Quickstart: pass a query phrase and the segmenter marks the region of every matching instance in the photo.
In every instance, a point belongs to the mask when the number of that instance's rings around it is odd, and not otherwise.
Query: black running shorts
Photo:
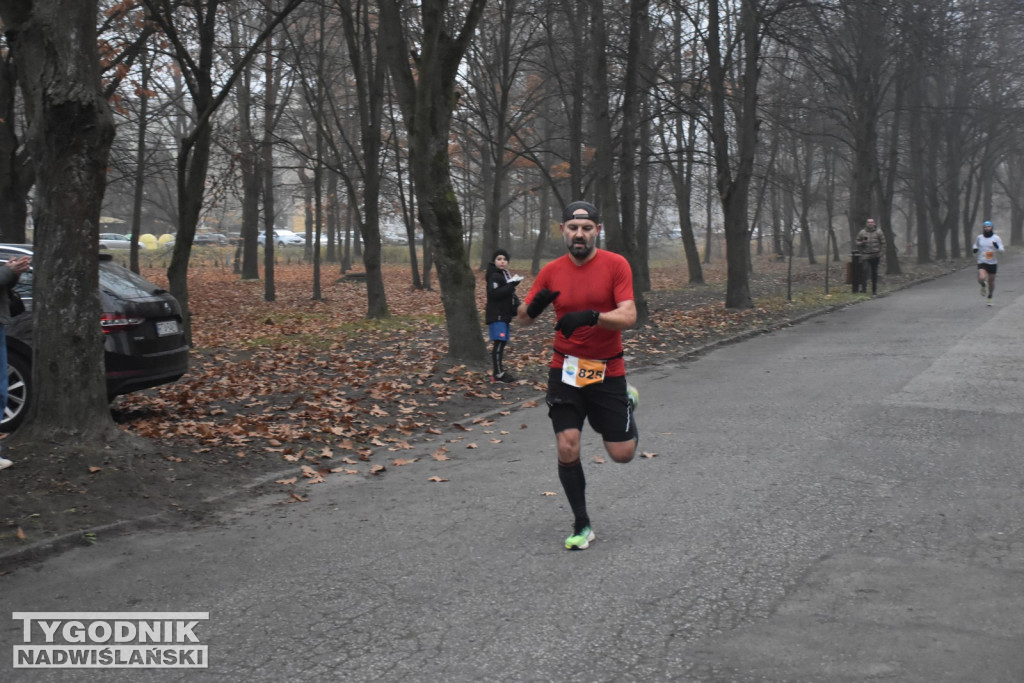
[[[606,442],[625,442],[635,438],[634,419],[626,391],[627,385],[625,376],[608,377],[601,383],[579,388],[561,382],[562,369],[549,369],[548,388],[546,400],[555,434],[570,429],[582,430],[585,418],[596,432],[600,433]]]

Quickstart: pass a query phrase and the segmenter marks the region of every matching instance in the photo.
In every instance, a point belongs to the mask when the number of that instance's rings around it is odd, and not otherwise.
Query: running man
[[[618,463],[627,463],[634,458],[638,433],[633,414],[637,401],[637,391],[627,384],[621,332],[635,325],[637,316],[629,264],[623,256],[595,247],[601,228],[598,209],[590,202],[576,201],[564,207],[560,230],[568,253],[546,265],[540,272],[518,311],[517,321],[525,325],[531,324],[553,302],[556,318],[554,352],[550,363],[546,401],[556,438],[559,478],[574,516],[574,529],[563,545],[570,550],[584,550],[595,537],[587,511],[584,473],[580,459],[581,433],[585,419],[602,436],[605,448],[611,458]]]
[[[987,306],[993,306],[992,299],[997,270],[997,263],[996,252],[1005,251],[1002,241],[994,232],[994,227],[991,221],[986,220],[983,224],[983,233],[977,237],[973,247],[973,252],[977,255],[978,265],[978,278],[981,296],[987,296]]]

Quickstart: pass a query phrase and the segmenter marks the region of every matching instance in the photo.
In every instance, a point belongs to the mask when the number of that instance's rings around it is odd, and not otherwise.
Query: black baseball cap
[[[562,223],[575,219],[583,219],[590,220],[596,223],[600,223],[600,218],[598,208],[589,202],[580,200],[572,202],[564,207],[562,217]]]

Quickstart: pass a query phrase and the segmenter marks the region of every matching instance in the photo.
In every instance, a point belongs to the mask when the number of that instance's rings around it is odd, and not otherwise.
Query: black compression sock
[[[578,532],[590,523],[586,508],[585,491],[586,485],[584,473],[581,462],[577,458],[575,462],[567,464],[559,462],[558,471],[560,481],[562,485],[575,518],[574,532]]]

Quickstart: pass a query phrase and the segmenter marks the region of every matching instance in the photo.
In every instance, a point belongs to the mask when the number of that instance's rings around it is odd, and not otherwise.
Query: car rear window
[[[164,291],[135,273],[115,263],[108,261],[101,261],[99,270],[100,288],[115,296],[124,299],[129,299],[143,297]]]

